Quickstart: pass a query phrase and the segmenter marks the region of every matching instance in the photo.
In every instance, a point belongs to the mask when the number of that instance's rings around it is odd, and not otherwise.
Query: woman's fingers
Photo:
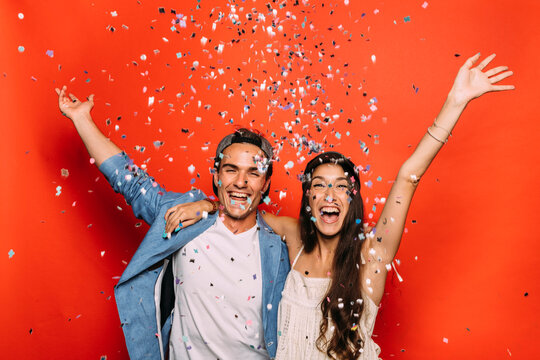
[[[513,85],[494,85],[491,90],[494,91],[498,91],[511,90],[515,89],[515,86]]]
[[[166,229],[167,232],[173,232],[174,230],[178,225],[180,221],[179,217],[175,214],[176,215],[173,215],[167,220]]]
[[[165,214],[164,217],[165,221],[168,221],[169,216],[171,216],[171,214],[172,214],[176,211],[177,207],[175,206],[176,207],[169,208]]]
[[[166,227],[165,232],[170,234],[171,233],[174,231],[175,226],[172,222],[170,223],[168,222]]]
[[[467,59],[463,66],[464,67],[468,69],[470,69],[479,58],[480,57],[480,53],[478,53]]]
[[[489,79],[492,84],[496,83],[514,74],[513,73],[512,71],[506,71],[496,76],[492,77]]]
[[[173,214],[167,221],[167,223],[166,228],[167,232],[172,232],[177,231],[178,226],[182,223],[183,219],[183,212],[178,211]]]
[[[167,210],[164,216],[166,222],[165,227],[164,238],[169,237],[171,233],[175,233],[188,226],[195,224],[200,218],[202,213],[199,209],[200,207],[193,204],[179,204]],[[88,98],[91,100],[92,95]]]
[[[485,59],[476,67],[480,70],[482,70],[495,58],[496,54],[492,54]]]
[[[189,219],[191,220],[187,220],[183,222],[182,223],[182,228],[184,228],[194,224],[197,222],[195,219]]]
[[[499,66],[495,68],[489,70],[484,73],[487,77],[490,77],[499,73],[503,71],[508,70],[508,67],[506,66]]]

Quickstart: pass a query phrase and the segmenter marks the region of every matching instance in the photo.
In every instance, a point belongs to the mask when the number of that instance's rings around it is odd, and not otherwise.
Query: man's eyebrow
[[[240,167],[232,163],[226,163],[222,165],[222,169],[224,167],[228,167],[236,170],[240,170]],[[252,166],[254,167],[250,167],[246,170],[249,172],[256,171],[258,171],[258,167]]]

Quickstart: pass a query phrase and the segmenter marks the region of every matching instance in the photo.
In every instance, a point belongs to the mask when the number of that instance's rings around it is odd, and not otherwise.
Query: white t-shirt
[[[176,297],[169,346],[169,359],[243,359],[269,359],[265,346],[262,323],[262,287],[259,242],[257,225],[245,232],[238,234],[233,234],[218,217],[216,223],[177,252],[173,258],[173,274],[175,278],[175,293]]]

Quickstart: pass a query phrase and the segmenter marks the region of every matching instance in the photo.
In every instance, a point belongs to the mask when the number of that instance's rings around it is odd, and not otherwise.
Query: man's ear
[[[219,181],[218,174],[218,170],[216,169],[213,174],[213,181],[216,188],[219,188],[219,184],[218,186]]]
[[[263,187],[263,191],[262,189],[261,194],[263,194],[268,190],[270,186],[271,180],[269,177],[268,180],[267,178],[264,186]]]

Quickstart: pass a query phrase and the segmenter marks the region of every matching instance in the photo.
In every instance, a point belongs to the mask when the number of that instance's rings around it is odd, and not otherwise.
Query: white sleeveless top
[[[293,268],[303,250],[303,246],[294,260],[287,278],[279,307],[278,324],[278,346],[276,360],[325,360],[330,358],[325,354],[317,349],[316,341],[319,336],[322,313],[320,307],[321,302],[328,289],[331,278],[307,278]],[[379,359],[380,347],[371,339],[378,309],[374,302],[368,297],[364,297],[364,307],[359,323],[358,330],[365,344],[359,360],[368,360]],[[327,335],[328,339],[331,333],[329,329]]]

